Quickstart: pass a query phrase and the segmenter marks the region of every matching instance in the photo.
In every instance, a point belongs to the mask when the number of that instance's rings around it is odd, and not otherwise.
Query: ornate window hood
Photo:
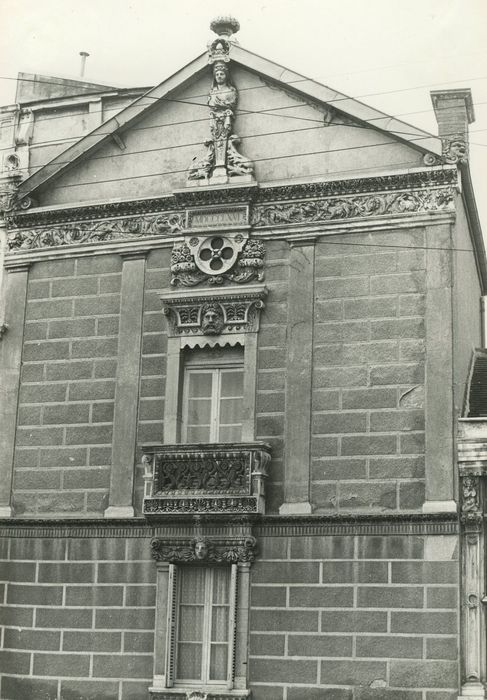
[[[153,517],[195,514],[252,514],[265,513],[265,493],[264,486],[267,475],[267,465],[270,459],[270,446],[264,443],[246,443],[178,444],[144,447],[145,493],[143,512],[146,517]]]

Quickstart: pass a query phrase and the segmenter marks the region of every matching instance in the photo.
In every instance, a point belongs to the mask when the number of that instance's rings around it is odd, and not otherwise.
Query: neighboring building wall
[[[454,248],[459,249],[453,253],[454,276],[453,281],[453,305],[454,321],[453,325],[454,333],[453,337],[454,347],[454,397],[457,416],[461,416],[463,411],[468,374],[473,350],[482,346],[481,329],[480,299],[483,292],[480,284],[479,275],[474,256],[472,239],[462,197],[457,195],[456,212],[455,237],[453,243]]]

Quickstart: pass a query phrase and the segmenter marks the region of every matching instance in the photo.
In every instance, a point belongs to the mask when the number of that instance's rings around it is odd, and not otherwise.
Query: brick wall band
[[[454,700],[458,683],[458,625],[457,602],[458,563],[454,536],[349,536],[279,537],[259,538],[260,557],[251,567],[251,601],[249,674],[253,700],[376,700]],[[4,700],[25,700],[40,697],[51,700],[140,700],[147,697],[153,669],[156,564],[150,559],[150,538],[77,538],[57,539],[1,538],[0,580],[2,640],[0,697]]]

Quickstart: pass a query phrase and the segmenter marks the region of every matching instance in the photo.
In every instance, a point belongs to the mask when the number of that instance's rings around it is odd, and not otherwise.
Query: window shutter
[[[177,583],[178,585],[177,567],[173,564],[169,564],[168,614],[167,629],[167,654],[166,667],[167,687],[172,687],[174,683],[175,673],[176,637],[177,612],[178,598]]]
[[[233,688],[235,665],[236,637],[237,632],[236,619],[238,588],[238,568],[237,564],[231,564],[231,573],[229,597],[230,608],[229,613],[229,636],[227,682],[229,689]]]

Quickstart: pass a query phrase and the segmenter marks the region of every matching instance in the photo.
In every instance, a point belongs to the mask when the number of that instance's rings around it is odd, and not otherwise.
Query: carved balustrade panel
[[[267,465],[270,459],[270,447],[263,443],[220,443],[207,445],[197,444],[175,445],[144,448],[144,462],[146,469],[146,485],[144,508],[144,515],[215,513],[230,514],[261,513],[264,509],[264,482],[267,475]]]

